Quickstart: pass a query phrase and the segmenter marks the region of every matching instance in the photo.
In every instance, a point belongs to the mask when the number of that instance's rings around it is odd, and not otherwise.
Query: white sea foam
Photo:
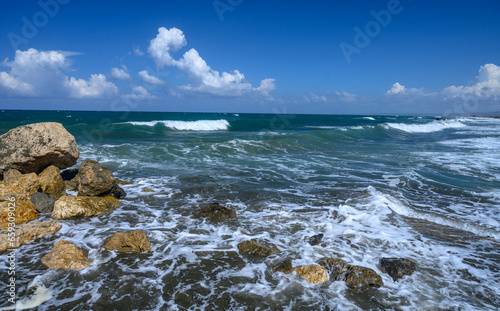
[[[210,131],[227,130],[230,126],[229,121],[222,119],[218,120],[206,120],[188,121],[166,120],[150,121],[146,122],[140,121],[136,121],[124,122],[129,124],[141,126],[148,126],[152,127],[158,124],[162,124],[169,128],[176,130],[185,131]]]
[[[372,117],[363,117],[363,119],[375,121],[376,120]]]
[[[460,122],[456,121],[433,121],[433,122],[422,124],[416,124],[394,123],[389,123],[384,125],[385,128],[388,129],[390,128],[399,130],[410,133],[428,133],[440,131],[451,128],[459,128],[466,127],[466,125]]]

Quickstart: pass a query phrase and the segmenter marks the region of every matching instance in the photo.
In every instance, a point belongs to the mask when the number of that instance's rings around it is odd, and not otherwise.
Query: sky
[[[363,1],[227,0],[139,1],[47,0],[33,1],[3,0],[0,5],[0,109],[221,112],[356,114],[427,114],[450,115],[500,112],[500,2],[495,0],[461,1],[413,1],[409,0]]]

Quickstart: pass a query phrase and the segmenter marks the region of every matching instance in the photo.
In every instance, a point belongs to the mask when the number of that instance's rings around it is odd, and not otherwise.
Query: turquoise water
[[[500,304],[500,156],[500,119],[455,117],[441,122],[434,116],[356,116],[182,113],[2,111],[0,115],[0,135],[21,124],[48,121],[60,122],[75,136],[81,154],[79,162],[86,158],[95,159],[113,171],[115,176],[134,183],[123,187],[128,194],[123,206],[111,214],[93,218],[62,221],[63,229],[54,236],[18,249],[20,283],[18,288],[20,297],[37,302],[39,310],[197,310],[204,309],[263,310],[365,310],[370,309],[421,310],[495,310]],[[294,275],[272,274],[269,267],[284,256],[293,258],[293,265],[315,264],[322,256],[340,257],[351,263],[372,268],[383,276],[384,287],[360,292],[349,290],[343,282],[328,282],[318,285],[310,284]],[[95,263],[91,268],[73,272],[49,271],[41,265],[40,258],[62,237],[86,250]],[[135,255],[119,254],[103,250],[102,241],[114,232],[141,229],[147,233],[153,245],[151,253]],[[377,265],[380,257],[407,257],[419,263],[419,271],[397,282],[379,271]],[[249,238],[259,238],[277,245],[282,253],[264,260],[238,255],[236,244]],[[190,217],[195,210],[213,201],[237,210],[238,218],[218,224]],[[324,246],[311,246],[303,238],[323,232]],[[6,254],[2,254],[0,266],[7,264]],[[142,191],[146,186],[154,192]]]

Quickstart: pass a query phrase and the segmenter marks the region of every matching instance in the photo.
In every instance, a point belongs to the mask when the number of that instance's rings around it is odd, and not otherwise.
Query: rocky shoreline
[[[69,222],[74,218],[91,217],[113,212],[121,205],[120,199],[126,198],[126,192],[119,186],[127,182],[114,178],[112,172],[96,161],[85,159],[77,169],[72,167],[77,163],[79,153],[75,139],[60,123],[44,122],[14,128],[0,137],[0,218],[0,252],[4,252],[52,235],[59,231],[63,225],[56,220],[65,220]],[[314,264],[293,267],[293,258],[286,258],[273,265],[272,271],[278,278],[280,273],[289,274],[294,272],[307,281],[313,283],[321,283],[329,281],[343,281],[353,290],[383,286],[382,278],[372,269],[365,267],[352,265],[340,258],[325,258]],[[55,243],[53,248],[42,257],[41,261],[49,269],[80,269],[92,266],[92,261],[82,249],[62,238]],[[151,244],[146,233],[138,229],[131,232],[118,232],[102,241],[102,247],[107,250],[131,253],[149,252],[151,248]],[[378,269],[390,275],[395,282],[405,275],[410,275],[418,268],[414,262],[405,258],[380,258]],[[263,258],[277,255],[282,252],[274,245],[258,240],[247,240],[237,245],[240,255]],[[213,203],[193,213],[192,218],[209,218],[218,223],[237,218],[236,212],[217,203]],[[319,234],[305,238],[312,246],[325,247],[320,244],[323,234]],[[35,221],[39,214],[50,214],[54,220],[39,222]],[[77,195],[68,195],[66,191],[76,191]]]

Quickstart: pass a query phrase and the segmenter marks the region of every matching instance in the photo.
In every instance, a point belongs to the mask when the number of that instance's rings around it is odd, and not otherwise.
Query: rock
[[[383,272],[388,274],[392,277],[393,281],[395,281],[401,278],[406,275],[411,275],[417,268],[417,264],[409,259],[403,258],[382,258],[380,261],[380,270]]]
[[[25,174],[17,175],[19,174],[8,173],[8,178],[2,182],[0,182],[0,196],[8,194],[14,195],[23,199],[27,199],[31,198],[32,194],[38,191],[40,187],[39,177],[34,173]]]
[[[313,246],[319,244],[321,241],[324,235],[321,233],[316,235],[315,235],[308,238],[308,240],[309,244]]]
[[[104,244],[104,248],[108,250],[116,250],[124,252],[145,252],[151,249],[151,244],[146,234],[140,230],[135,230],[129,233],[117,232],[111,237],[107,239]]]
[[[212,203],[207,207],[199,210],[195,213],[194,217],[198,218],[201,217],[209,217],[216,221],[222,221],[229,218],[236,218],[236,212],[233,210],[229,208],[222,206],[218,203]]]
[[[116,179],[116,183],[119,185],[128,185],[133,184],[133,183],[129,181],[119,180],[121,179]]]
[[[111,195],[115,197],[124,197],[125,193],[122,188],[117,185],[116,179],[112,176],[112,172],[96,161],[86,159],[80,166],[78,176],[78,196],[106,196]]]
[[[52,269],[79,269],[86,268],[91,266],[93,261],[89,259],[85,254],[83,250],[77,247],[73,244],[65,240],[59,240],[54,246],[52,250],[42,258],[42,262],[47,268]]]
[[[72,166],[76,163],[79,155],[75,139],[60,123],[50,122],[43,122],[17,127],[0,136],[0,177],[4,175],[4,172],[11,168],[17,169],[22,173],[39,173],[49,166],[54,165],[62,169]]]
[[[55,202],[54,208],[51,216],[56,219],[62,219],[80,216],[86,217],[91,216],[95,216],[110,212],[122,204],[115,198],[109,196],[105,197],[72,196],[63,196]]]
[[[244,241],[238,244],[237,246],[240,254],[245,254],[249,253],[252,254],[259,256],[268,256],[279,253],[280,252],[275,245],[270,244],[269,246],[258,243],[256,240],[247,240],[249,241]]]
[[[288,258],[287,258],[283,260],[274,265],[273,270],[272,268],[273,273],[280,272],[284,272],[282,273],[288,274],[292,273],[293,269],[292,264],[292,259]]]
[[[355,290],[369,286],[379,287],[383,285],[382,278],[372,269],[364,267],[351,265],[339,258],[325,258],[320,259],[319,264],[324,267],[325,267],[333,281],[337,281],[341,280],[345,282],[348,287]]]
[[[121,199],[126,197],[127,194],[126,193],[120,186],[116,185],[113,186],[113,187],[108,194],[108,195],[113,197],[117,199]]]
[[[73,179],[73,178],[77,177],[77,176],[79,169],[75,168],[71,169],[67,169],[63,171],[61,171],[61,176],[64,181],[68,181]]]
[[[146,187],[142,189],[142,192],[154,192],[152,190]]]
[[[38,176],[40,184],[41,192],[53,195],[57,199],[66,194],[65,189],[65,184],[63,178],[61,177],[60,170],[58,167],[51,165],[42,171]]]
[[[23,174],[18,171],[19,170],[13,169],[9,169],[8,171],[4,172],[4,177],[3,175],[4,181],[4,182],[9,183],[15,183]]]
[[[15,231],[14,241],[9,241],[9,235],[8,237],[9,230],[7,229],[0,231],[0,251],[4,251],[8,249],[16,248],[22,245],[27,244],[33,240],[46,235],[53,234],[60,230],[62,226],[58,223],[53,221],[45,221],[43,222],[34,222],[28,223],[13,227]]]
[[[76,176],[76,177],[69,181],[65,181],[65,187],[66,191],[78,191],[78,187],[79,185],[78,180],[78,176]]]
[[[30,200],[34,205],[36,209],[39,213],[52,213],[56,199],[53,195],[39,192],[35,192],[32,196]]]
[[[308,266],[303,266],[295,268],[296,273],[307,281],[311,283],[320,283],[325,282],[328,280],[328,276],[326,271],[324,267],[319,265],[306,265]]]
[[[34,219],[38,217],[38,213],[34,205],[28,200],[18,197],[13,196],[14,200],[10,201],[7,197],[2,197],[0,200],[0,229],[8,228],[8,223],[15,223],[15,225],[19,225],[25,223]]]

